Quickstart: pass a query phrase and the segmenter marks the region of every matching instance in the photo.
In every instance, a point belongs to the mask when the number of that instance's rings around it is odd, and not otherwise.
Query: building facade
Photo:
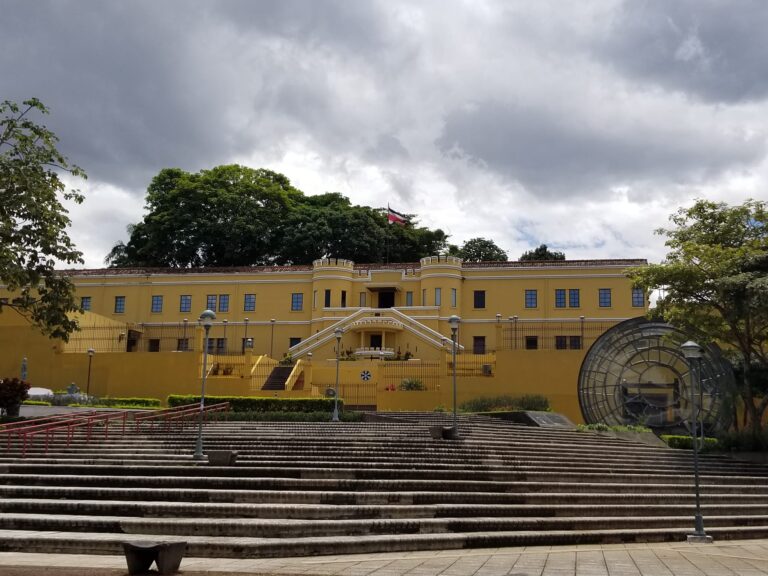
[[[544,394],[556,409],[580,421],[576,391],[580,363],[590,345],[600,334],[620,321],[646,314],[647,295],[632,287],[624,272],[630,267],[646,265],[645,260],[607,260],[467,263],[450,256],[436,256],[405,264],[357,264],[343,259],[323,259],[306,266],[171,270],[145,269],[69,270],[82,308],[81,329],[66,343],[43,339],[15,315],[0,313],[1,373],[14,376],[26,357],[32,384],[59,390],[74,381],[82,389],[87,350],[92,350],[90,392],[101,395],[165,397],[168,393],[193,393],[199,389],[202,351],[207,341],[210,389],[221,394],[305,396],[323,394],[336,384],[336,354],[340,356],[340,394],[348,404],[386,409],[430,409],[447,406],[454,368],[458,374],[460,402],[476,396]],[[206,308],[217,314],[207,338],[197,319]],[[453,364],[450,316],[460,317],[456,336],[457,360]],[[269,378],[282,360],[284,381]],[[404,390],[403,380],[419,382]]]

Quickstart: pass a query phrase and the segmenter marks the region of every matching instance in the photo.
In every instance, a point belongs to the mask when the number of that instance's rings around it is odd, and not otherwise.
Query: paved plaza
[[[671,543],[517,547],[508,548],[419,552],[238,560],[232,559],[184,558],[180,573],[188,576],[238,574],[280,575],[423,576],[570,576],[768,576],[768,540],[725,541],[706,544]],[[0,576],[29,576],[41,574],[61,576],[127,575],[125,560],[118,556],[54,555],[14,553],[0,553]]]

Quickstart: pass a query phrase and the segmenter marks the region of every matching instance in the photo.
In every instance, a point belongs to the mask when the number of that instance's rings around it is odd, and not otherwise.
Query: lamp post
[[[335,383],[334,408],[332,418],[333,423],[339,421],[338,403],[339,389],[340,351],[340,344],[343,333],[343,329],[339,327],[334,332],[337,344],[336,347],[336,374]]]
[[[690,422],[691,436],[693,444],[695,500],[694,534],[688,536],[689,541],[711,542],[712,538],[705,533],[700,505],[699,461],[699,450],[697,434],[699,410],[696,404],[696,385],[701,386],[700,377],[700,372],[702,349],[697,343],[689,340],[680,346],[682,352],[688,363],[690,372],[690,388],[691,410]]]
[[[454,437],[458,438],[459,434],[457,422],[457,383],[456,376],[457,372],[456,361],[457,337],[457,332],[460,321],[460,317],[456,315],[452,315],[448,321],[451,329],[452,349],[452,369],[453,397],[453,421]]]
[[[203,450],[202,429],[205,400],[205,387],[207,375],[207,360],[210,329],[216,316],[213,311],[208,309],[201,313],[199,319],[205,331],[203,351],[203,365],[201,391],[198,425],[198,430],[195,450],[193,458],[196,460],[200,460],[204,459]]]
[[[271,325],[270,347],[270,358],[273,358],[273,352],[274,334],[274,330],[276,319],[272,318],[270,321]]]
[[[88,373],[87,377],[86,396],[90,398],[90,388],[91,374],[92,360],[96,350],[90,347],[87,351],[88,359]]]

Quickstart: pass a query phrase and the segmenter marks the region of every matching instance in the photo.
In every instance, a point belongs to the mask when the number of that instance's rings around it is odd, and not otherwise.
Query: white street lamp
[[[456,375],[457,371],[456,362],[457,336],[457,332],[460,322],[460,317],[456,315],[452,315],[448,321],[451,329],[452,349],[452,359],[453,369],[452,373],[453,387],[453,421],[454,437],[459,438],[459,432],[457,422],[457,386]]]
[[[209,343],[209,335],[210,329],[217,315],[213,311],[208,309],[201,313],[199,320],[204,328],[205,332],[203,351],[203,365],[201,391],[200,405],[198,423],[198,431],[195,450],[193,458],[196,460],[200,460],[204,459],[202,433],[202,429],[205,401],[205,387],[207,375],[207,359]]]
[[[338,403],[339,389],[340,349],[340,344],[343,334],[343,329],[339,327],[334,332],[337,344],[336,347],[336,376],[335,383],[334,408],[332,418],[333,423],[339,421]]]
[[[700,541],[711,542],[711,537],[705,533],[700,504],[699,457],[699,449],[697,435],[699,416],[699,409],[696,404],[696,391],[697,385],[701,387],[700,373],[702,353],[702,347],[690,340],[680,346],[682,352],[688,363],[690,372],[690,387],[691,409],[690,422],[692,443],[693,441],[694,467],[695,505],[695,526],[694,534],[688,536],[688,541]]]

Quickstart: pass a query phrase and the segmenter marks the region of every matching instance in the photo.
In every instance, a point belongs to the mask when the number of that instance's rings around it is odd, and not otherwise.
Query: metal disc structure
[[[692,375],[689,365],[680,348],[680,344],[688,339],[685,334],[668,324],[650,321],[644,318],[635,318],[617,324],[598,338],[588,352],[582,364],[579,376],[578,393],[582,415],[587,423],[604,423],[608,425],[641,425],[656,429],[689,430],[692,418],[691,393]],[[731,410],[725,403],[726,391],[733,388],[733,371],[716,346],[703,348],[699,366],[701,388],[695,383],[696,405],[701,408],[701,420],[707,433],[726,428],[730,422]]]

